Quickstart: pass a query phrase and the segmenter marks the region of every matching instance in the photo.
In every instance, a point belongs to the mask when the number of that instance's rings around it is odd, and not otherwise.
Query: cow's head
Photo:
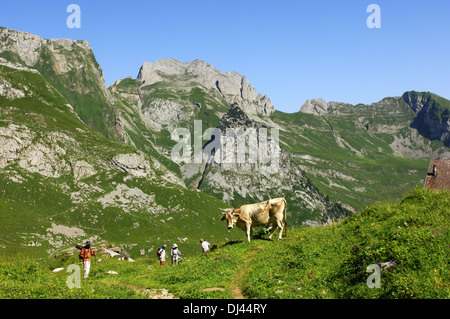
[[[239,217],[239,215],[237,212],[237,210],[230,210],[224,213],[221,219],[221,221],[226,220],[228,224],[228,229],[232,229],[233,227],[236,223]]]

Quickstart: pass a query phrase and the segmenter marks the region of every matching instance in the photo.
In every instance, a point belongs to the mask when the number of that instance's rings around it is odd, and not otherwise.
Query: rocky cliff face
[[[404,100],[417,115],[411,124],[411,127],[415,128],[423,136],[431,140],[441,140],[446,146],[450,147],[450,120],[449,116],[450,112],[450,101],[441,98],[430,93],[420,93],[412,91],[413,92],[406,92],[403,96]]]
[[[96,60],[92,49],[87,41],[74,41],[67,39],[44,39],[32,34],[0,27],[0,57],[23,66],[37,71],[68,100],[83,121],[91,127],[109,137],[117,135],[113,129],[114,113],[114,102],[111,95],[106,88],[103,72]]]
[[[140,69],[137,79],[146,85],[151,85],[158,82],[164,82],[180,80],[185,83],[180,86],[185,86],[186,83],[193,82],[199,84],[207,90],[216,90],[229,104],[238,103],[246,113],[257,115],[269,116],[274,112],[274,108],[269,98],[258,93],[251,85],[246,77],[242,76],[235,72],[223,72],[219,71],[210,64],[200,60],[196,60],[192,62],[184,63],[171,59],[164,59],[153,63],[145,62]]]

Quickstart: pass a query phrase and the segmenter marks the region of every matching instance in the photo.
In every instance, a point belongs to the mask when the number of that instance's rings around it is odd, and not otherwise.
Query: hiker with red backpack
[[[82,261],[83,262],[84,274],[84,281],[88,278],[90,270],[91,262],[91,256],[96,256],[96,255],[91,248],[91,242],[87,241],[84,248],[82,248],[79,257]]]

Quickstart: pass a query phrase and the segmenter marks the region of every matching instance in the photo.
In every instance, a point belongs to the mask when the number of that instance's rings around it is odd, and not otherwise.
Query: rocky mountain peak
[[[83,40],[57,39],[45,39],[30,33],[12,30],[7,28],[0,27],[0,53],[8,52],[17,55],[21,62],[28,66],[33,66],[38,62],[41,57],[42,49],[47,47],[51,52],[73,51],[75,45],[89,53],[93,54],[93,50],[87,41]]]
[[[144,62],[136,79],[147,85],[151,85],[158,82],[169,82],[173,83],[178,81],[184,83],[188,80],[200,85],[208,90],[217,90],[221,95],[229,104],[238,103],[246,113],[257,115],[270,116],[275,110],[269,98],[257,92],[245,76],[242,76],[236,72],[222,72],[218,70],[210,64],[201,60],[195,60],[191,62],[183,63],[173,59],[163,59],[153,63],[149,62]]]
[[[326,102],[322,99],[318,99],[307,100],[302,106],[300,112],[308,114],[323,115],[328,113],[328,106]]]
[[[144,62],[139,72],[137,79],[147,85],[150,85],[156,82],[158,78],[153,74],[158,72],[170,75],[179,75],[185,73],[185,69],[184,64],[180,62],[173,59],[162,59],[164,60],[159,60],[153,63],[149,62]]]
[[[108,136],[113,136],[114,132],[110,129],[114,116],[113,99],[106,87],[103,71],[97,62],[92,49],[88,42],[83,40],[57,39],[45,39],[32,34],[0,27],[0,58],[5,59],[9,62],[29,69],[33,69],[43,75],[45,79],[61,93],[73,107],[83,121],[93,128]],[[92,114],[105,114],[104,117],[92,116]]]

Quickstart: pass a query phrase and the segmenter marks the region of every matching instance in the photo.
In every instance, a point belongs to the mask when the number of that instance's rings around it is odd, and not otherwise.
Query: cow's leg
[[[251,225],[247,224],[246,227],[246,231],[248,242],[251,242],[251,235],[252,229]]]
[[[273,235],[275,232],[277,228],[277,226],[275,222],[271,225],[273,226],[271,228],[270,235],[268,237],[269,240],[271,240]]]
[[[279,233],[278,240],[281,240],[282,239],[282,235],[284,227],[284,223],[281,221],[277,221],[277,227],[280,229]]]

